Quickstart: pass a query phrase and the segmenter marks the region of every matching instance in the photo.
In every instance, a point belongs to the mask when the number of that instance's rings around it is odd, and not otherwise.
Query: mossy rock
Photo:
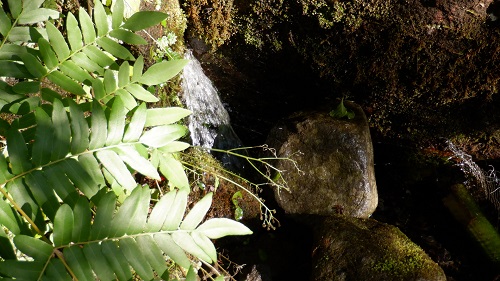
[[[425,281],[445,281],[446,277],[443,271],[419,246],[414,243],[396,227],[370,219],[358,219],[341,216],[333,216],[322,220],[316,224],[315,234],[312,257],[313,270],[311,280],[335,280],[355,280],[406,281],[416,280]]]

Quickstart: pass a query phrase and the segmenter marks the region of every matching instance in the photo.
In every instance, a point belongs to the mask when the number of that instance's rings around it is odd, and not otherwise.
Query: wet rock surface
[[[350,103],[349,106],[355,111],[355,116],[352,120],[332,118],[327,112],[302,113],[296,114],[287,119],[273,129],[268,137],[268,144],[276,150],[279,157],[288,157],[296,161],[299,172],[291,161],[280,161],[275,165],[278,169],[284,171],[281,179],[287,182],[290,192],[282,190],[275,190],[275,196],[280,207],[290,214],[320,214],[324,215],[341,213],[355,217],[367,218],[372,214],[377,206],[378,198],[373,165],[373,150],[368,126],[365,115],[359,106]]]
[[[310,280],[322,281],[327,280],[333,280],[337,281],[344,280],[401,280],[408,281],[412,280],[445,281],[446,277],[442,269],[418,246],[414,243],[396,227],[370,219],[359,219],[342,216],[332,216],[322,220],[315,230],[312,257],[313,268]]]

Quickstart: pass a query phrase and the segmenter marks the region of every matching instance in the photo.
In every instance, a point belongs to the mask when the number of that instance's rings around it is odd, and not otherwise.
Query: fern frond
[[[53,224],[52,242],[42,240],[24,235],[17,235],[13,241],[17,249],[31,258],[32,262],[9,259],[0,262],[0,273],[11,278],[30,280],[66,280],[71,276],[81,280],[94,280],[96,275],[100,280],[129,280],[133,277],[130,268],[144,280],[153,280],[155,275],[166,278],[169,274],[166,260],[171,259],[186,270],[192,266],[187,253],[210,263],[216,259],[215,247],[210,239],[230,234],[235,235],[251,234],[250,230],[241,224],[230,220],[222,219],[210,219],[200,225],[212,201],[211,193],[198,202],[183,220],[184,212],[187,202],[187,192],[174,190],[166,194],[149,213],[150,189],[146,186],[135,189],[129,197],[118,208],[115,194],[109,192],[102,195],[96,204],[95,215],[92,219],[90,212],[90,203],[86,197],[79,197],[73,208],[66,204],[60,206],[52,220]],[[171,212],[167,212],[167,217],[163,214],[169,207]],[[19,268],[28,269],[28,271],[18,270]]]

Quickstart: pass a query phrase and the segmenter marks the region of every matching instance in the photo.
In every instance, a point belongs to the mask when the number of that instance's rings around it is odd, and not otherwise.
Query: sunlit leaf
[[[248,235],[253,233],[249,228],[238,222],[225,218],[213,218],[208,220],[198,227],[197,231],[202,233],[206,236],[211,239],[217,239],[225,236],[234,235]]]
[[[134,189],[137,185],[134,179],[124,163],[121,159],[115,152],[108,150],[101,150],[96,152],[96,156],[103,165],[113,176],[116,181],[124,188],[128,190]]]
[[[114,38],[122,41],[126,43],[134,45],[138,45],[147,44],[147,41],[142,37],[130,31],[129,31],[122,29],[116,29],[112,31],[111,31],[109,35]]]
[[[90,17],[83,7],[81,7],[80,6],[78,16],[79,14],[79,20],[81,27],[83,37],[85,45],[86,44],[90,44],[94,42],[96,38],[96,33],[94,27],[94,25]]]
[[[212,263],[212,260],[208,254],[203,251],[196,243],[190,234],[186,232],[174,232],[173,234],[172,232],[172,237],[176,244],[180,246],[182,249],[200,259],[208,263]]]
[[[169,185],[174,186],[180,189],[185,190],[189,190],[189,182],[185,173],[184,168],[181,163],[170,154],[163,154],[160,158],[160,170],[163,175],[169,180]]]
[[[93,8],[94,14],[94,20],[97,28],[98,34],[98,36],[105,36],[108,32],[109,28],[108,25],[107,16],[104,8],[101,1],[94,1],[94,10]]]
[[[198,201],[195,205],[189,212],[184,219],[180,226],[180,229],[187,230],[194,230],[201,222],[210,208],[212,201],[213,194],[214,193],[210,192],[201,199],[203,200]]]
[[[129,124],[127,124],[125,134],[123,137],[123,142],[133,142],[138,140],[142,134],[144,129],[144,125],[146,121],[146,105],[147,104],[143,103],[136,108]]]
[[[191,263],[183,250],[175,243],[170,234],[165,233],[161,234],[155,234],[154,237],[155,240],[160,249],[164,252],[177,264],[181,266],[186,269],[190,267]]]
[[[123,0],[114,0],[112,4],[112,28],[115,30],[120,27],[121,23],[122,24],[124,13],[124,9],[125,9]]]
[[[43,8],[38,8],[40,9],[30,10],[32,11],[23,12],[21,16],[18,19],[18,23],[21,24],[32,24],[48,20],[49,18],[55,19],[59,18],[59,12],[55,11],[55,10]]]
[[[145,132],[139,140],[142,143],[148,146],[156,148],[164,146],[171,142],[180,138],[184,136],[187,132],[187,128],[182,125],[164,125],[162,126],[158,126],[151,129]]]
[[[148,85],[157,85],[165,82],[169,80],[179,73],[182,69],[189,61],[184,59],[179,60],[165,61],[152,65],[142,76],[138,81],[142,83]]]
[[[59,61],[63,61],[67,59],[70,55],[70,51],[68,46],[63,36],[59,30],[50,22],[46,22],[46,27],[49,38],[51,45],[55,52],[59,60]]]
[[[123,46],[113,40],[106,37],[102,37],[102,38],[97,39],[97,44],[115,57],[127,60],[134,60],[134,56],[130,53],[130,51]]]
[[[137,99],[142,101],[149,102],[155,102],[159,101],[159,99],[141,86],[137,84],[131,84],[126,87],[127,91]]]
[[[146,127],[153,126],[172,124],[188,116],[192,113],[191,111],[180,107],[169,107],[165,108],[152,108],[147,110]]]
[[[148,262],[144,259],[142,255],[136,255],[141,252],[141,250],[133,238],[126,238],[119,241],[119,246],[123,253],[126,258],[136,273],[144,280],[152,280],[154,277],[153,271],[151,267]]]
[[[125,23],[122,28],[128,29],[132,31],[138,31],[155,25],[159,23],[163,20],[167,18],[168,15],[164,13],[153,11],[139,11],[141,12],[134,13]]]
[[[47,40],[43,38],[40,38],[38,42],[40,53],[44,62],[49,69],[51,69],[55,68],[58,64],[58,60],[55,53]]]

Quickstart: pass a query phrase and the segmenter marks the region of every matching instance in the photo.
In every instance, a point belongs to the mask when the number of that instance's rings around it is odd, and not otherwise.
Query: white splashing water
[[[466,177],[466,181],[465,184],[468,189],[471,189],[471,193],[476,194],[483,199],[486,199],[494,205],[500,217],[500,180],[497,176],[497,174],[493,166],[490,166],[490,171],[485,171],[478,166],[473,160],[471,156],[467,154],[455,146],[449,139],[447,142],[448,148],[453,154],[452,158],[458,160],[457,165],[459,166]]]
[[[239,146],[240,142],[231,127],[229,114],[224,107],[219,97],[218,92],[212,82],[204,73],[201,64],[193,55],[191,49],[185,53],[185,58],[191,61],[183,68],[181,88],[182,86],[182,97],[186,107],[193,112],[189,118],[189,128],[191,135],[192,145],[207,148],[212,148],[217,146],[217,142],[223,139],[225,144],[216,148],[230,149],[228,142],[233,142],[233,147]]]

